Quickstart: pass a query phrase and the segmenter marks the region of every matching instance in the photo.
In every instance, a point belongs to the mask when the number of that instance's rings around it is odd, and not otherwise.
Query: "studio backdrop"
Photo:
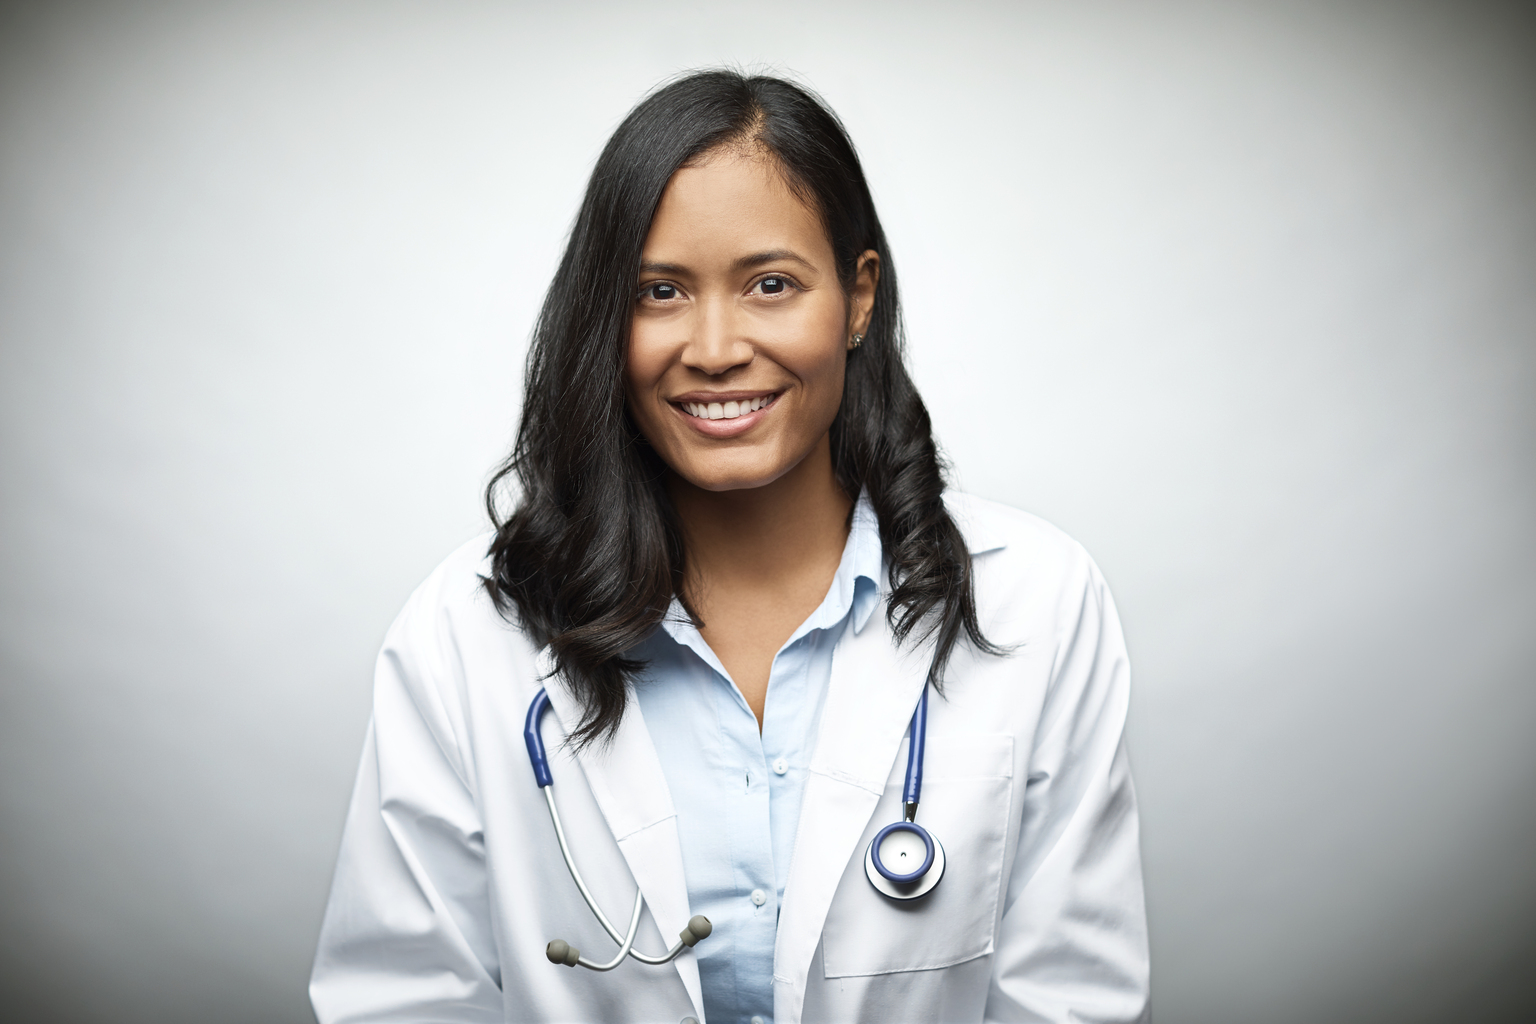
[[[790,75],[826,96],[859,145],[903,280],[911,364],[961,488],[1040,514],[1084,542],[1108,576],[1125,622],[1134,666],[1130,750],[1142,806],[1156,1016],[1168,1024],[1533,1020],[1536,901],[1536,23],[1523,6],[1470,3],[795,3],[7,3],[0,10],[0,996],[7,1020],[127,1024],[309,1021],[305,984],[368,713],[373,655],[405,596],[447,552],[486,528],[480,491],[512,438],[527,336],[599,146],[638,97],[679,70],[725,63]]]

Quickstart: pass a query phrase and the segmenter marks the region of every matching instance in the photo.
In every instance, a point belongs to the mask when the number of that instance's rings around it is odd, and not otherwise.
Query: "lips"
[[[717,392],[698,390],[679,395],[669,400],[679,417],[697,434],[716,440],[734,438],[753,430],[757,423],[772,412],[783,391],[747,391]]]
[[[765,408],[773,402],[777,395],[770,394],[737,399],[676,401],[676,404],[690,417],[706,420],[733,420]]]

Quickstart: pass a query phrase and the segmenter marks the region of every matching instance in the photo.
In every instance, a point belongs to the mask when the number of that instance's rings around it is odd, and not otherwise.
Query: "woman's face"
[[[667,186],[645,242],[627,353],[626,394],[636,425],[674,473],[710,492],[759,487],[773,482],[797,466],[828,432],[841,401],[846,357],[854,333],[864,333],[872,306],[879,258],[872,250],[862,254],[853,295],[845,293],[838,279],[831,245],[818,215],[791,192],[771,156],[723,149],[677,171]]]

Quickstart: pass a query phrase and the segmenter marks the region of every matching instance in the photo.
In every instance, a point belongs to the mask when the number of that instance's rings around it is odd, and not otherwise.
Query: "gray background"
[[[1536,22],[1523,8],[1472,4],[711,4],[608,6],[454,3],[4,5],[0,10],[0,793],[0,1001],[9,1020],[97,1022],[305,1021],[305,980],[369,704],[371,658],[392,615],[436,560],[483,527],[478,494],[515,421],[524,341],[597,149],[631,104],[665,75],[727,60],[795,72],[829,97],[861,147],[904,281],[915,372],[964,488],[1043,514],[1088,544],[1117,592],[1136,667],[1131,749],[1141,795],[1157,1013],[1162,1022],[1536,1020],[1536,685],[1536,409]]]

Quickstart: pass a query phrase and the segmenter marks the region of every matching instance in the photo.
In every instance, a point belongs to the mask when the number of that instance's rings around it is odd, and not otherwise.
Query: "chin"
[[[771,473],[766,475],[690,475],[685,478],[695,486],[702,490],[719,493],[740,490],[747,490],[766,486],[778,478],[783,473]]]
[[[702,490],[712,492],[725,492],[758,488],[772,483],[784,475],[793,466],[766,465],[714,465],[688,465],[685,472],[679,473],[687,482]]]

